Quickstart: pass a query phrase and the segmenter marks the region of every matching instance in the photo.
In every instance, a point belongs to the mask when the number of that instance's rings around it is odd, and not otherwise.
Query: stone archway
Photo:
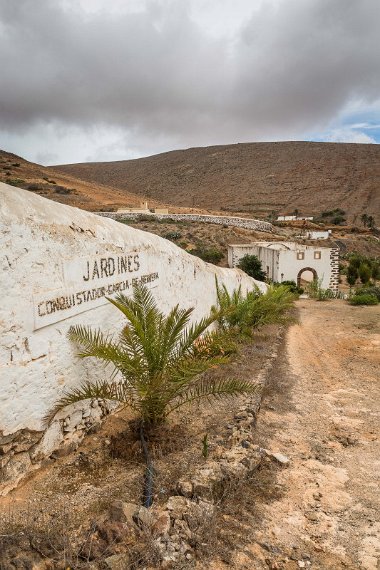
[[[318,280],[318,276],[316,271],[314,268],[308,267],[304,267],[306,268],[301,269],[298,274],[297,277],[297,287],[300,287],[301,285],[301,277],[304,272],[308,271],[312,273],[313,275],[313,280],[314,282]]]

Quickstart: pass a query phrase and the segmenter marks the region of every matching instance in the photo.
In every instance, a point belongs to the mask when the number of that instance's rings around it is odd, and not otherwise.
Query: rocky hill
[[[274,143],[248,143],[173,151],[141,159],[112,162],[88,163],[54,166],[55,171],[99,184],[106,185],[150,200],[154,199],[170,205],[236,212],[243,212],[262,217],[272,213],[290,213],[297,209],[304,214],[316,214],[339,207],[347,212],[348,221],[354,221],[364,212],[375,217],[380,223],[380,145],[300,142],[278,142]]]

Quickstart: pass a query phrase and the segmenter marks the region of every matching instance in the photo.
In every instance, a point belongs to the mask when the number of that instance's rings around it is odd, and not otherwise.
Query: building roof
[[[250,247],[254,246],[277,250],[287,250],[296,251],[310,249],[331,249],[325,246],[315,245],[309,245],[293,242],[280,241],[278,242],[275,241],[271,242],[253,242],[246,244],[232,244],[228,247]]]

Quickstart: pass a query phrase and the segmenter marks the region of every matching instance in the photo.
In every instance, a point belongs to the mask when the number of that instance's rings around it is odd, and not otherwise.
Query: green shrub
[[[251,303],[246,308],[246,313],[243,317],[243,320],[248,327],[257,328],[267,324],[285,322],[288,318],[287,312],[292,307],[295,297],[286,286],[282,286],[278,287],[270,286],[265,294],[260,295]]]
[[[364,262],[360,264],[358,272],[360,280],[364,285],[368,283],[369,283],[371,276],[372,273],[371,268],[367,263]]]
[[[341,225],[346,222],[346,219],[341,215],[336,215],[338,216],[334,216],[331,221],[333,225]]]
[[[286,286],[270,286],[265,293],[261,293],[258,287],[243,296],[240,287],[234,290],[232,294],[229,293],[225,286],[219,287],[217,282],[217,291],[218,307],[213,307],[213,312],[218,314],[218,323],[220,328],[224,331],[234,329],[238,332],[244,334],[250,334],[252,330],[267,324],[286,321],[288,317],[287,313],[293,304],[295,297]]]
[[[380,262],[375,260],[375,261],[372,262],[372,268],[371,266],[372,274],[372,279],[376,280],[380,280]]]
[[[244,297],[241,290],[241,285],[230,294],[225,286],[219,287],[218,281],[216,279],[217,299],[218,306],[212,308],[212,313],[216,315],[219,328],[224,331],[227,331],[235,327],[241,329],[244,317],[244,313],[248,305],[260,296],[261,292],[257,286],[251,291],[247,292],[246,296]]]
[[[5,182],[11,186],[20,187],[22,188],[25,184],[26,183],[25,180],[17,178],[7,178]]]
[[[356,290],[355,292],[355,296],[367,295],[371,295],[376,297],[380,303],[380,287],[378,286],[367,286],[369,287],[364,287]]]
[[[347,267],[341,263],[339,263],[339,273],[345,275],[347,275]]]
[[[378,298],[375,295],[371,294],[356,294],[353,296],[348,300],[349,304],[354,305],[377,305],[379,302]]]
[[[354,286],[358,278],[358,272],[357,268],[351,265],[349,265],[347,269],[347,281],[350,286]]]
[[[192,249],[189,253],[196,256],[200,258],[204,261],[212,263],[216,265],[220,262],[223,257],[223,253],[215,248],[209,248],[197,247],[199,248]]]
[[[314,299],[318,301],[326,301],[332,299],[339,299],[344,298],[343,294],[338,291],[334,291],[330,289],[323,289],[321,285],[322,279],[318,280],[313,280],[308,286],[307,290],[310,298]]]
[[[304,293],[304,289],[297,286],[296,282],[292,280],[286,280],[284,281],[273,284],[276,286],[281,286],[279,285],[286,286],[289,290],[290,292],[295,294],[300,295]]]
[[[265,281],[266,277],[265,273],[262,269],[262,265],[258,257],[254,255],[246,254],[240,260],[237,267],[241,269],[250,276],[255,279],[261,281]]]
[[[164,238],[172,241],[176,241],[182,237],[181,233],[173,231],[174,232],[168,232],[163,236]]]
[[[371,278],[376,281],[376,280],[380,279],[380,262],[378,258],[373,258],[361,255],[357,253],[353,253],[348,256],[349,264],[347,270],[347,281],[352,287],[356,282],[359,277],[363,285],[369,282]]]

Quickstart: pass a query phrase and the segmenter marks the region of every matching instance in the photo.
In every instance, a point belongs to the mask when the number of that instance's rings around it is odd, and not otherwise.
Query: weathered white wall
[[[8,445],[6,435],[22,429],[42,431],[42,418],[65,389],[76,386],[82,379],[104,377],[104,368],[91,359],[80,360],[75,356],[77,348],[65,338],[69,326],[77,324],[100,326],[103,330],[118,331],[122,323],[121,313],[104,299],[104,295],[119,287],[130,293],[132,279],[144,279],[152,290],[161,308],[166,311],[178,303],[185,307],[195,307],[194,318],[198,319],[204,316],[215,302],[215,276],[231,290],[241,283],[244,289],[252,288],[254,281],[240,271],[216,267],[188,254],[170,242],[159,237],[84,211],[50,201],[23,190],[0,183],[0,235],[1,269],[0,283],[2,300],[0,306],[0,445]]]
[[[293,280],[297,283],[297,278],[299,271],[309,267],[316,271],[318,279],[321,280],[321,286],[326,289],[330,287],[331,272],[332,270],[330,260],[330,248],[322,248],[310,246],[300,246],[294,250],[281,250],[279,258],[279,276],[283,275],[283,280]],[[303,253],[304,257],[302,260],[297,258],[297,252]],[[315,258],[315,252],[319,252],[321,256],[320,260]]]

